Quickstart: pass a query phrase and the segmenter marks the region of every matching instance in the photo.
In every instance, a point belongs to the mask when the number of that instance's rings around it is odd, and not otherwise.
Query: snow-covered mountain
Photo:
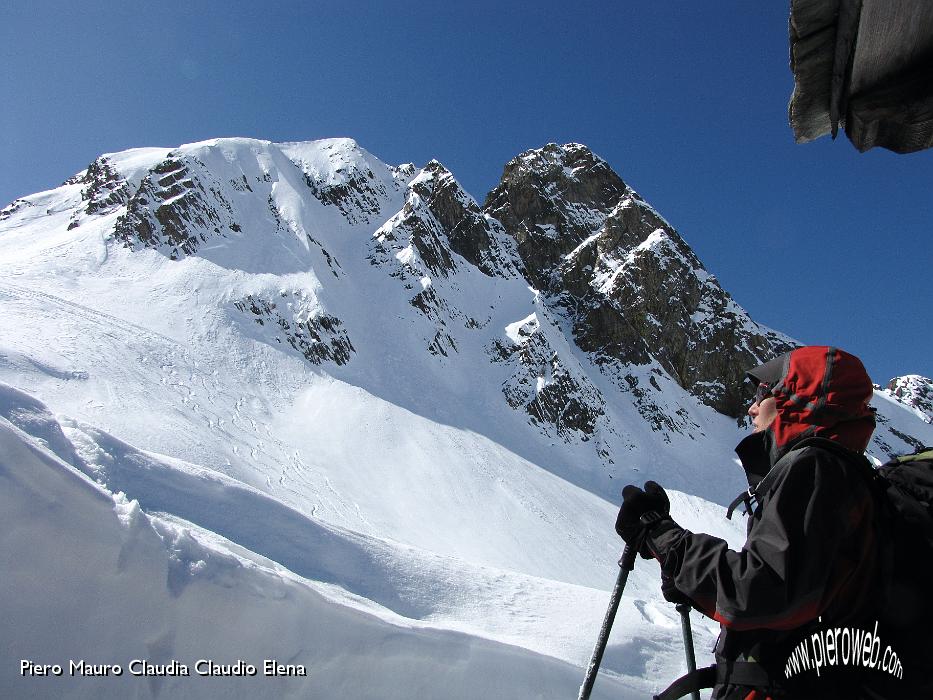
[[[719,285],[676,231],[602,160],[580,144],[548,145],[512,159],[482,207],[442,164],[388,166],[349,139],[282,144],[245,139],[220,139],[168,149],[139,149],[103,156],[56,189],[19,199],[0,211],[0,383],[0,427],[7,451],[0,469],[14,487],[4,493],[4,528],[18,522],[22,537],[6,536],[2,556],[19,575],[0,603],[19,640],[4,648],[0,688],[34,689],[35,679],[8,673],[23,657],[53,663],[95,651],[96,663],[127,663],[130,658],[203,658],[222,653],[306,660],[312,679],[297,685],[193,685],[185,679],[94,681],[94,692],[123,696],[129,687],[158,696],[304,692],[344,697],[390,697],[420,687],[425,697],[554,697],[571,694],[595,638],[620,545],[611,528],[620,486],[652,477],[674,490],[675,509],[683,524],[741,542],[741,525],[722,521],[722,507],[743,485],[730,449],[742,435],[742,371],[796,344],[791,338],[755,323]],[[614,642],[604,664],[612,698],[644,695],[681,670],[677,619],[657,595],[657,570],[644,563],[633,575]],[[929,380],[909,376],[876,393],[880,423],[872,448],[876,460],[932,440]],[[25,619],[22,601],[71,604],[63,566],[22,551],[25,536],[58,553],[88,590],[97,582],[108,595],[89,594],[77,630],[57,638],[54,655],[42,649],[57,627],[53,618]],[[108,637],[109,619],[156,603],[171,613],[166,620]],[[207,634],[194,630],[233,606],[244,615]],[[327,619],[315,635],[283,619]],[[715,627],[696,620],[701,651],[709,647]],[[237,647],[241,626],[268,627]],[[91,681],[55,686],[82,694]],[[273,611],[255,601],[261,599],[287,600]],[[501,674],[501,665],[515,664],[515,677]]]

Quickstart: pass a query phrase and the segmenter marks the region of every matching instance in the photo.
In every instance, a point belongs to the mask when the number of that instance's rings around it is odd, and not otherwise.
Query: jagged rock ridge
[[[528,277],[571,322],[576,343],[600,364],[611,358],[627,365],[645,365],[653,357],[682,386],[721,413],[740,416],[745,400],[741,392],[744,369],[793,347],[793,341],[753,322],[707,271],[678,233],[604,162],[582,144],[551,145],[521,154],[506,165],[500,184],[488,195],[484,209],[499,220],[516,240]]]
[[[233,209],[216,180],[209,172],[206,165],[195,158],[190,161],[174,156],[163,161],[153,168],[128,203],[126,213],[117,221],[114,236],[128,245],[138,242],[145,246],[168,249],[171,258],[194,254],[201,244],[216,236],[224,236],[227,231],[241,232],[240,224],[235,220]],[[241,185],[249,190],[249,184],[244,177]],[[235,189],[239,189],[240,183],[234,180]]]

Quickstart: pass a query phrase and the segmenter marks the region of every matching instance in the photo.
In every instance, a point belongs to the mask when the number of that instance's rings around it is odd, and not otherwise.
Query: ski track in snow
[[[301,502],[316,485],[300,455],[270,433],[266,420],[259,421],[247,407],[252,397],[245,396],[215,376],[198,371],[198,365],[181,339],[175,339],[126,320],[33,288],[0,283],[0,293],[16,303],[23,316],[39,320],[48,316],[49,308],[60,309],[68,329],[58,337],[64,343],[55,343],[56,355],[86,357],[92,354],[82,350],[82,345],[94,345],[93,365],[75,364],[75,370],[60,369],[27,356],[32,364],[60,379],[101,377],[106,372],[125,375],[115,381],[108,381],[102,396],[92,402],[102,409],[104,403],[117,402],[133,411],[133,403],[115,385],[146,387],[136,395],[141,402],[160,388],[170,393],[160,403],[173,407],[172,412],[190,413],[195,424],[207,425],[220,439],[229,443],[233,452],[255,462],[266,462],[264,483],[271,487],[275,471],[281,493]],[[331,509],[351,512],[354,506],[327,487],[319,490],[329,493],[328,504]],[[250,475],[215,462],[210,462],[215,469],[250,480]],[[173,435],[188,437],[189,429]]]
[[[318,523],[260,492],[210,470],[141,452],[101,431],[66,420],[63,429],[39,402],[18,391],[0,384],[0,432],[14,433],[25,428],[52,457],[61,480],[72,467],[107,486],[97,492],[116,495],[116,503],[129,503],[152,520],[175,558],[192,548],[200,551],[196,557],[186,555],[169,570],[166,584],[172,596],[219,578],[211,557],[228,554],[309,586],[343,606],[364,611],[389,623],[419,630],[446,630],[519,647],[578,666],[586,660],[592,640],[580,629],[598,629],[605,592],[473,565],[399,544],[362,536]],[[654,602],[633,599],[632,606],[643,615],[649,610],[653,627],[631,634],[638,617],[623,612],[605,661],[606,678],[616,677],[630,687],[643,688],[643,667],[623,652],[629,648],[652,648],[676,667],[677,654],[671,651],[673,613],[659,610]],[[0,462],[0,475],[20,471],[25,477],[31,467],[15,462]],[[698,626],[697,635],[701,641],[712,634],[713,628]],[[129,525],[142,517],[117,508]],[[16,603],[0,595],[0,608]],[[33,444],[28,433],[21,434],[20,442]],[[6,445],[11,453],[23,447]]]
[[[136,501],[105,491],[4,418],[0,420],[0,560],[5,566],[5,584],[0,590],[0,612],[8,628],[18,632],[1,650],[0,694],[9,697],[47,697],[148,698],[282,698],[335,697],[399,700],[415,697],[474,698],[515,697],[541,698],[571,696],[580,680],[578,667],[521,648],[403,619],[354,600],[338,590],[300,577],[195,527],[142,511]],[[206,658],[218,664],[249,663],[260,669],[256,677],[199,677],[195,660]],[[135,677],[129,671],[132,658],[160,665],[183,664],[191,675]],[[640,695],[611,675],[602,678],[593,698],[633,700]],[[68,661],[122,665],[122,676],[71,676]],[[18,673],[20,659],[64,665],[64,675],[38,678]],[[264,676],[264,659],[305,668],[307,676],[282,678]],[[0,401],[10,404],[6,391]]]
[[[32,288],[11,285],[0,281],[0,294],[4,294],[7,299],[21,301],[29,299],[45,302],[36,306],[44,307],[50,305],[72,314],[78,314],[92,323],[100,327],[105,335],[109,335],[115,332],[121,332],[120,341],[134,337],[157,343],[169,344],[177,346],[179,340],[156,333],[145,327],[75,302]]]

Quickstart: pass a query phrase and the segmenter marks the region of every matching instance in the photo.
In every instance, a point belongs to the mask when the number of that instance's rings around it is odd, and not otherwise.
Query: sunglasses
[[[758,386],[753,399],[753,404],[758,404],[770,396],[772,388],[770,384],[762,382]]]

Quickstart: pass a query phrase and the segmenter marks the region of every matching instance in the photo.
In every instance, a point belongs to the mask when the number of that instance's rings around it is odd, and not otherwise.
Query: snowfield
[[[488,274],[452,251],[428,205],[434,188],[458,186],[441,165],[389,167],[347,138],[287,145],[244,139],[221,139],[169,149],[139,149],[101,157],[93,184],[86,174],[0,209],[0,612],[5,632],[0,649],[0,697],[575,698],[615,581],[621,544],[613,530],[620,488],[654,478],[670,490],[673,515],[683,526],[743,544],[744,521],[725,521],[724,506],[745,484],[731,450],[746,430],[697,400],[654,364],[629,368],[669,420],[664,430],[647,423],[634,398],[568,339],[566,330],[517,270],[497,221],[489,222]],[[629,699],[648,697],[685,671],[679,616],[660,596],[657,563],[639,560],[627,587],[593,697]],[[506,401],[504,388],[543,397],[568,378],[605,404],[591,436],[534,421]],[[880,426],[871,453],[877,459],[933,440],[928,414],[904,402],[926,390],[917,379],[908,393],[877,392]],[[137,231],[155,230],[157,221],[185,220],[193,239],[121,240],[132,213]],[[708,664],[718,625],[693,614],[698,664]],[[199,676],[198,659],[222,665],[255,665],[256,676]],[[70,660],[96,670],[117,663],[123,675],[71,675]],[[166,671],[187,667],[189,675],[133,675],[133,659]],[[266,659],[285,667],[308,675],[264,675]],[[36,675],[35,669],[58,664],[63,675]]]
[[[604,611],[606,592],[447,558],[395,542],[361,536],[305,517],[262,493],[211,470],[141,452],[90,426],[61,426],[40,402],[4,384],[0,389],[0,502],[4,518],[0,549],[6,580],[0,599],[0,612],[14,634],[3,647],[0,690],[5,698],[42,694],[78,697],[344,697],[573,697]],[[654,562],[640,563],[625,601],[594,697],[641,698],[654,686],[644,677],[680,671],[680,653],[673,641],[680,628],[674,612],[656,601],[649,582],[658,575]],[[239,662],[256,666],[256,676],[215,677],[198,672]],[[675,508],[686,522],[707,510],[694,499],[674,493]],[[303,668],[308,676],[265,676],[266,660]],[[92,666],[119,665],[122,675],[84,675],[70,663]],[[61,676],[37,676],[24,664],[61,666]],[[701,622],[695,632],[708,643],[715,629]],[[190,675],[145,675],[146,662],[159,674],[187,669]],[[94,478],[120,489],[114,493]]]

